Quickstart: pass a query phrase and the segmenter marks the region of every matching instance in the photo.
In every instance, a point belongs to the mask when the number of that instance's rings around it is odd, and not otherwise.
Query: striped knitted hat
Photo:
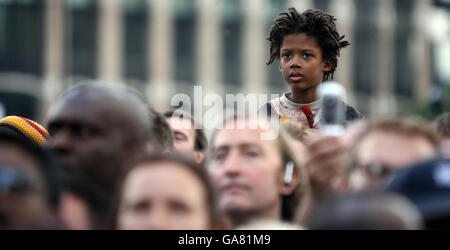
[[[43,145],[47,140],[49,136],[47,130],[42,126],[36,122],[22,117],[16,116],[7,116],[0,120],[0,127],[4,127],[9,128],[15,131],[19,134],[38,144],[39,145]]]

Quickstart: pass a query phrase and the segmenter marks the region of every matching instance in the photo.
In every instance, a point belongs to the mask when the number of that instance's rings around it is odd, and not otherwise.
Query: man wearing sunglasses
[[[63,227],[57,216],[59,200],[59,188],[58,169],[51,160],[47,152],[38,145],[9,127],[0,126],[0,229],[62,229]]]
[[[418,119],[406,118],[385,118],[376,120],[369,122],[356,140],[355,144],[352,151],[353,162],[350,171],[350,188],[355,191],[371,189],[378,189],[386,184],[389,180],[393,172],[406,168],[411,165],[437,156],[438,148],[438,142],[436,130],[424,121]]]

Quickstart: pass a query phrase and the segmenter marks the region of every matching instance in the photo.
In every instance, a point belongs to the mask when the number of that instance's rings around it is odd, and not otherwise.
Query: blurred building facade
[[[40,120],[48,107],[61,91],[72,85],[84,80],[93,79],[131,85],[146,95],[153,104],[162,111],[169,108],[171,97],[179,92],[193,96],[194,85],[202,85],[204,93],[235,93],[280,94],[288,89],[278,69],[278,62],[267,67],[269,45],[266,39],[270,25],[279,13],[294,5],[299,12],[311,8],[321,9],[337,16],[338,30],[351,42],[351,46],[342,50],[335,79],[346,87],[348,101],[368,116],[372,115],[401,112],[414,103],[429,101],[434,88],[441,91],[450,83],[450,35],[449,1],[416,0],[60,0],[0,0],[0,113],[19,114]]]

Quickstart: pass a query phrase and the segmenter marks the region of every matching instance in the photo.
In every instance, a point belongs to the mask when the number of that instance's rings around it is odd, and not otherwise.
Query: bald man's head
[[[81,169],[86,176],[106,187],[112,188],[127,166],[136,154],[145,148],[146,143],[151,135],[151,120],[147,111],[147,102],[135,92],[123,87],[94,83],[86,83],[74,87],[64,92],[57,102],[50,111],[48,128],[51,135],[49,146],[58,154],[67,165]]]
[[[105,122],[109,122],[111,126],[116,126],[128,134],[127,139],[134,140],[133,143],[143,143],[150,138],[152,125],[147,110],[147,100],[135,90],[126,87],[107,84],[95,83],[85,83],[76,86],[64,92],[50,114],[52,115],[57,110],[58,106],[66,104],[75,105],[80,110],[86,111],[91,110],[100,114],[107,114]]]

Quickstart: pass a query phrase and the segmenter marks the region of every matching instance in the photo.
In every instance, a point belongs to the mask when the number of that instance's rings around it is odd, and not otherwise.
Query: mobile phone
[[[0,119],[4,118],[6,115],[6,109],[3,103],[0,101]]]
[[[345,124],[345,106],[344,101],[346,97],[346,93],[344,88],[338,83],[333,81],[329,81],[323,83],[319,88],[318,92],[318,96],[321,101],[321,107],[319,111],[320,121],[320,129],[323,134],[337,136],[342,135],[345,131],[344,122]]]

